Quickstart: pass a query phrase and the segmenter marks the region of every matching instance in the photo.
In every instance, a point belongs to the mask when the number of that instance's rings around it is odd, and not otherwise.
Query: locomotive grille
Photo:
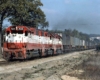
[[[22,56],[21,52],[18,52],[18,57],[22,57]]]

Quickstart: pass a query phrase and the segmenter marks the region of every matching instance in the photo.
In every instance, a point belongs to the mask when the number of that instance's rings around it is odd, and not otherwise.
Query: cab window
[[[23,31],[21,30],[16,31],[19,33],[17,34],[23,34]]]
[[[25,31],[25,36],[28,36],[28,31]]]

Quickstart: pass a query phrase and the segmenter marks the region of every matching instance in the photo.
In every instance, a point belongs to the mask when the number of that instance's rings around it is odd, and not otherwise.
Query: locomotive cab
[[[25,34],[24,35],[24,30],[23,29],[25,28],[19,27],[10,27],[10,29],[7,29],[5,33],[5,41],[7,44],[6,48],[7,47],[8,48],[12,48],[17,49],[18,48],[22,48],[22,44],[20,43],[23,43],[23,39]]]
[[[26,27],[22,26],[12,26],[8,27],[5,31],[4,39],[3,46],[3,54],[6,59],[10,59],[12,57],[16,59],[24,59],[25,57],[24,52],[25,54],[25,49],[24,51],[25,47],[25,43],[27,40],[26,39],[28,38],[26,37],[28,34],[27,30],[28,31]]]

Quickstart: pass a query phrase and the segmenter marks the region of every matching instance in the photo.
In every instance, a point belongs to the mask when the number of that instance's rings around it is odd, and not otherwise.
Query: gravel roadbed
[[[63,75],[72,70],[74,66],[76,66],[82,63],[87,60],[90,55],[93,54],[94,54],[94,50],[85,50],[87,51],[73,52],[69,54],[67,54],[51,57],[45,58],[33,60],[31,61],[23,62],[15,64],[4,66],[0,66],[0,80],[69,80],[64,78],[67,78],[64,76]],[[68,79],[71,80],[71,79],[72,78]],[[75,80],[75,79],[76,78],[72,79]]]

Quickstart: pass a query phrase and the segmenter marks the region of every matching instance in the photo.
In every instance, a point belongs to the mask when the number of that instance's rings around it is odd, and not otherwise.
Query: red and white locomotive
[[[61,36],[60,36],[57,34],[52,33],[42,30],[31,27],[23,26],[8,26],[10,27],[6,28],[4,37],[3,48],[3,57],[8,60],[11,59],[26,59],[31,58],[37,56],[41,56],[39,57],[50,55],[58,54],[62,52],[63,48],[62,43]]]

